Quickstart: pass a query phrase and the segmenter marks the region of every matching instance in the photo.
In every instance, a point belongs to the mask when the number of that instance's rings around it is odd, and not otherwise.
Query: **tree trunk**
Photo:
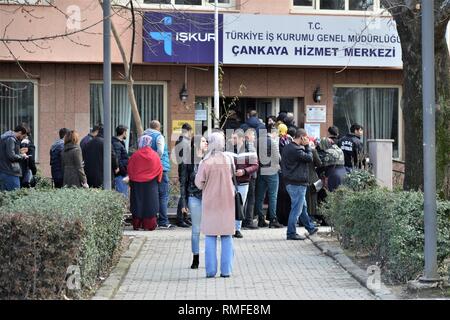
[[[441,28],[437,28],[435,36],[437,41],[435,45],[436,69],[436,93],[437,99],[436,122],[436,146],[437,152],[436,156],[437,174],[437,189],[441,196],[446,199],[450,199],[450,113],[450,72],[449,53],[445,37],[446,24]]]

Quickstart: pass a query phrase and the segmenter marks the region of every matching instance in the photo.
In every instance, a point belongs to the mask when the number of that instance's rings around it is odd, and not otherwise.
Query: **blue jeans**
[[[276,210],[278,189],[279,181],[279,177],[278,173],[273,175],[258,175],[256,183],[256,192],[255,207],[255,211],[259,218],[260,219],[264,219],[263,211],[263,207],[264,197],[267,190],[268,192],[268,197],[269,205],[268,209],[270,221],[277,219]]]
[[[243,203],[243,208],[245,208],[245,205],[249,188],[249,184],[244,184],[242,185],[238,185],[237,188],[238,191],[241,195]],[[235,227],[236,231],[240,231],[241,230],[242,222],[241,220],[235,220]]]
[[[12,191],[20,188],[20,178],[17,176],[10,175],[0,172],[0,191]]]
[[[115,182],[115,190],[120,193],[126,198],[128,198],[128,186],[127,184],[123,182],[123,178],[126,178],[122,176],[118,176],[114,178]]]
[[[191,216],[192,225],[191,242],[192,252],[195,256],[199,254],[200,236],[200,228],[202,212],[202,200],[192,196],[188,198],[188,206]]]
[[[287,237],[296,235],[296,225],[300,215],[300,220],[307,230],[308,232],[312,231],[315,227],[310,218],[308,214],[305,196],[306,194],[307,186],[300,186],[288,184],[286,187],[288,193],[291,199],[291,209],[288,220]]]
[[[168,216],[167,212],[168,208],[169,192],[169,179],[168,172],[163,172],[161,183],[158,184],[159,198],[160,209],[159,210],[158,225],[165,225],[169,224]]]
[[[205,240],[205,259],[206,277],[214,277],[217,272],[217,236],[210,236],[206,235]],[[221,275],[231,275],[232,271],[234,251],[233,250],[233,243],[232,236],[229,235],[225,236],[220,236],[221,240]]]

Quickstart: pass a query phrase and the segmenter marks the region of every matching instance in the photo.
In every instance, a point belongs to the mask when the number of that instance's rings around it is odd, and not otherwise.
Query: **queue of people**
[[[191,229],[192,269],[198,269],[200,262],[200,232],[205,235],[205,264],[207,277],[213,277],[218,273],[217,254],[217,237],[221,242],[220,276],[229,277],[232,273],[234,255],[233,238],[239,239],[244,237],[242,230],[252,230],[265,227],[280,228],[287,226],[286,240],[304,240],[304,236],[297,233],[296,225],[303,225],[311,236],[319,230],[313,219],[317,214],[317,204],[324,198],[319,195],[325,190],[332,192],[341,185],[346,174],[360,165],[362,146],[360,139],[363,133],[363,127],[354,123],[349,134],[340,139],[337,127],[329,127],[329,137],[319,138],[309,137],[305,130],[296,126],[292,114],[286,113],[268,117],[265,124],[254,109],[242,125],[233,111],[224,126],[227,130],[216,129],[206,137],[193,134],[192,127],[187,123],[182,126],[182,132],[175,145],[173,158],[178,166],[180,193],[177,211],[177,226]],[[129,200],[133,229],[138,230],[173,229],[167,216],[169,191],[169,173],[171,169],[168,144],[161,131],[161,125],[157,120],[153,120],[138,141],[138,149],[130,157],[125,144],[128,134],[128,127],[118,125],[112,138],[111,159],[112,184],[116,190]],[[103,184],[103,155],[104,135],[102,125],[97,125],[81,141],[77,131],[64,128],[59,129],[59,139],[51,146],[50,154],[51,173],[55,187],[101,188]],[[0,136],[0,191],[32,186],[32,177],[36,175],[35,156],[29,130],[21,125]],[[235,193],[239,193],[243,202],[244,221],[236,218]],[[262,210],[266,199],[268,206],[267,214]]]

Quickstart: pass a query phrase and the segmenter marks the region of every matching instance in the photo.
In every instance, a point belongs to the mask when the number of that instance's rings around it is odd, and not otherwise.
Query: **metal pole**
[[[434,281],[438,280],[437,265],[437,233],[436,210],[436,172],[435,127],[435,85],[434,42],[434,1],[421,1],[422,11],[422,42],[423,106],[423,150],[424,172],[424,216],[425,246],[424,250],[425,264],[424,277],[420,280],[425,281]]]
[[[214,27],[215,36],[214,49],[214,117],[214,127],[218,128],[220,126],[219,119],[220,115],[219,114],[220,110],[219,105],[219,69],[218,71],[219,63],[219,37],[218,26],[219,22],[218,15],[218,2],[219,1],[215,0],[215,4]]]
[[[110,0],[103,0],[103,53],[104,57],[103,68],[103,96],[104,110],[103,109],[104,128],[103,163],[103,185],[105,190],[111,190],[111,20],[110,22],[111,9]]]

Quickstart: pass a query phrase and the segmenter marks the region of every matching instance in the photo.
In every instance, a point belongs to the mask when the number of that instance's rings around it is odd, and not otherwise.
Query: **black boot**
[[[198,255],[193,255],[193,261],[191,267],[191,269],[198,269],[199,263],[199,255],[197,254]]]

